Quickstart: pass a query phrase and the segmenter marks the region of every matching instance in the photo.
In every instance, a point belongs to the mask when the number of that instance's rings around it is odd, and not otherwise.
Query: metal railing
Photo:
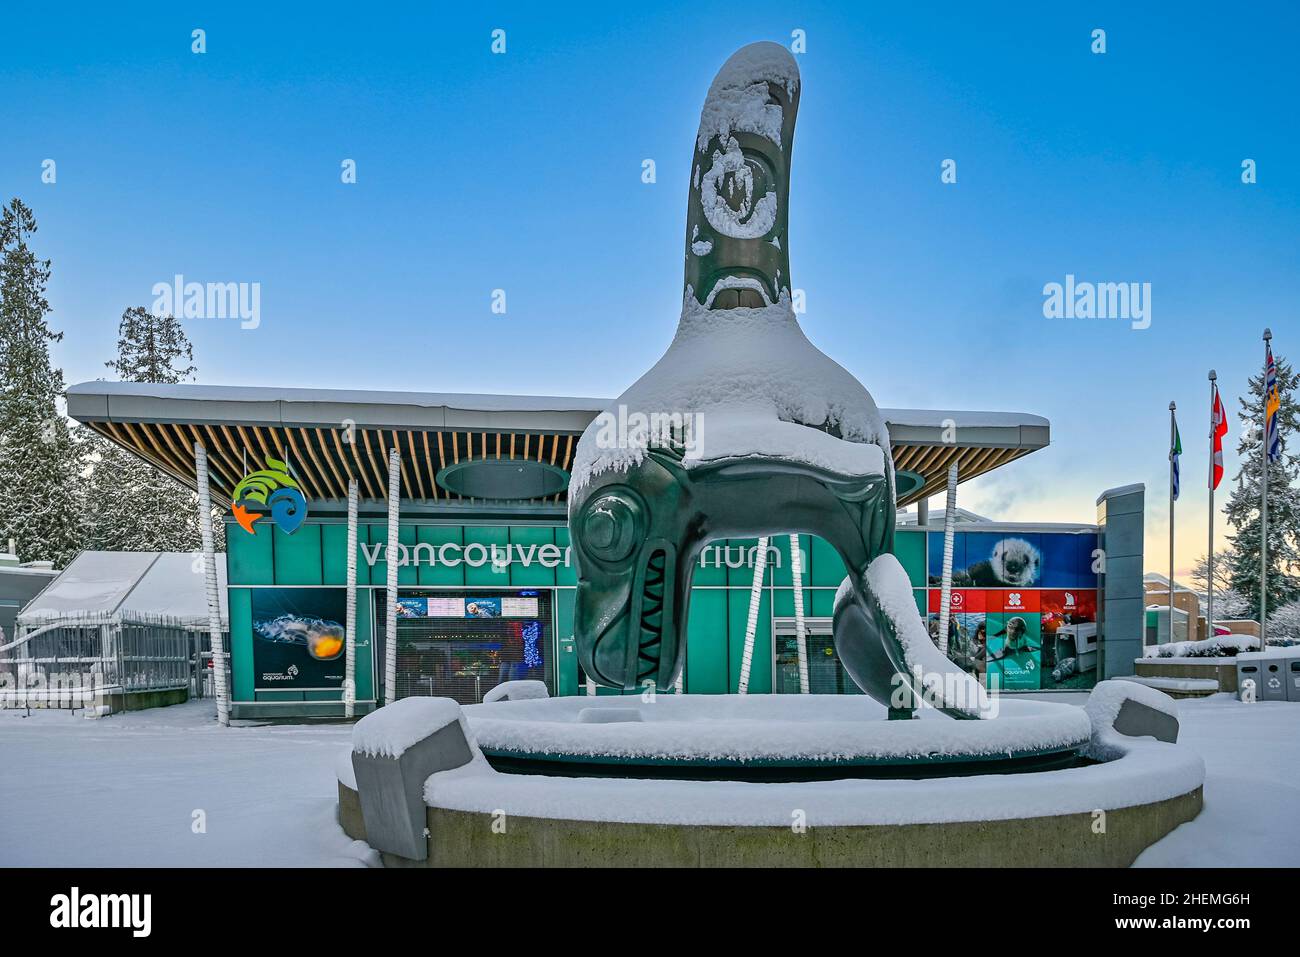
[[[147,614],[119,612],[111,615],[83,615],[18,624],[16,640],[0,647],[0,707],[36,707],[77,708],[107,704],[109,696],[182,689],[198,697],[211,692],[209,637],[178,619]]]

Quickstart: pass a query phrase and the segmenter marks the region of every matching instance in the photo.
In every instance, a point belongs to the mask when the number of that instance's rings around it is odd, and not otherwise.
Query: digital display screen
[[[399,596],[397,627],[397,696],[426,695],[451,697],[464,704],[481,702],[487,692],[501,682],[532,679],[553,683],[553,672],[547,652],[553,611],[551,592],[539,590],[508,591],[488,589],[439,594],[431,590],[411,589],[416,593]],[[376,596],[376,619],[382,624],[383,596]]]
[[[535,595],[520,594],[512,596],[474,597],[401,597],[398,601],[398,615],[402,618],[537,618],[539,613],[539,598]]]
[[[431,617],[441,617],[462,618],[466,616],[465,606],[467,601],[463,598],[448,598],[436,597],[425,599],[427,606],[426,616]]]
[[[501,614],[505,617],[522,617],[535,618],[538,614],[538,599],[534,597],[502,597],[501,602]]]

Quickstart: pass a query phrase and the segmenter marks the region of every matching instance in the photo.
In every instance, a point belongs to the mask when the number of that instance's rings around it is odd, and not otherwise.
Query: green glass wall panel
[[[788,534],[773,537],[772,544],[776,546],[782,556],[778,567],[773,568],[772,583],[778,588],[793,588],[793,573],[791,557],[791,540]],[[802,583],[806,587],[812,584],[810,572],[811,558],[812,536],[802,534],[799,538],[802,558]]]
[[[322,562],[320,525],[307,523],[290,536],[276,526],[271,529],[275,582],[284,585],[322,585]],[[257,536],[264,535],[266,531],[259,531]]]
[[[264,529],[261,534],[248,534],[237,524],[227,523],[226,527],[228,580],[230,585],[273,583],[275,577],[272,546],[272,536]]]
[[[459,546],[463,543],[461,526],[420,525],[416,536],[419,544],[431,546],[434,551],[434,564],[428,564],[429,548],[420,548],[420,563],[417,568],[418,584],[432,586],[464,586],[464,564],[444,564],[438,559],[437,550],[442,546],[448,544]],[[447,549],[448,557],[459,554],[460,548]]]
[[[504,526],[466,526],[464,530],[464,573],[467,586],[509,587],[508,566],[494,566],[492,560],[492,545],[502,549],[509,544],[509,529]]]
[[[555,582],[555,569],[543,564],[541,559],[545,558],[548,563],[555,561],[557,552],[552,528],[543,526],[519,526],[509,529],[509,539],[511,551],[511,563],[509,569],[510,584],[514,586],[553,586]]]
[[[253,701],[252,636],[251,613],[251,591],[247,588],[229,588],[228,593],[228,611],[231,647],[232,677],[232,701]]]
[[[726,635],[728,612],[727,591],[719,589],[694,589],[691,595],[687,631],[686,690],[690,693],[719,694],[728,692],[728,643],[721,638]]]
[[[757,617],[748,691],[755,694],[771,693],[772,688],[772,649],[771,644],[772,628],[768,591],[763,589]],[[728,597],[728,624],[729,692],[738,693],[750,599],[749,591],[741,589],[728,589],[726,593]]]
[[[347,547],[347,523],[321,524],[321,536],[323,584],[331,584],[346,585]],[[363,561],[359,549],[358,560],[358,577],[361,578],[360,565]]]
[[[758,543],[757,538],[729,540],[721,543],[726,549],[724,563],[726,565],[727,585],[731,587],[751,588],[755,570],[750,561],[751,552],[757,560],[756,548]],[[740,565],[734,568],[730,565]]]
[[[562,525],[554,528],[554,540],[561,553],[561,562],[556,569],[556,585],[577,585],[577,578],[570,551],[569,552],[571,542],[567,525]],[[568,564],[564,564],[567,556]]]
[[[833,617],[834,605],[834,598],[837,591],[827,588],[813,589],[810,615],[814,617]]]
[[[899,530],[895,536],[895,555],[903,566],[913,587],[924,587],[926,583],[926,536],[924,532]]]
[[[834,548],[822,539],[813,537],[811,547],[811,584],[818,586],[838,587],[846,575],[843,563]]]
[[[386,548],[387,538],[387,526],[383,524],[372,524],[364,526],[366,533],[365,539],[369,544],[368,551],[377,558],[372,565],[366,565],[363,561],[363,566],[369,568],[369,583],[382,587],[386,585],[387,567],[387,552]],[[359,582],[362,575],[359,570]],[[361,529],[359,526],[359,543]]]
[[[372,609],[374,592],[369,589],[359,589],[357,596],[354,678],[357,700],[375,700],[376,690],[374,685],[373,636],[373,618]]]
[[[555,670],[557,695],[572,695],[580,693],[584,690],[579,682],[576,645],[573,639],[573,619],[576,590],[565,588],[555,591],[555,616],[558,653]]]
[[[725,539],[709,543],[701,553],[693,571],[692,584],[698,586],[725,586],[727,582],[727,571],[721,560],[726,543]]]
[[[399,585],[409,585],[413,586],[418,584],[418,571],[415,561],[416,557],[414,551],[417,540],[417,527],[412,524],[399,524],[399,544],[405,545],[405,563],[399,567]]]

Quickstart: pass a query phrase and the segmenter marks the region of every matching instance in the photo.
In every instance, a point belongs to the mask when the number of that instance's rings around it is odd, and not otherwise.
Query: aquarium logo
[[[268,455],[265,459],[267,468],[250,472],[236,486],[232,494],[232,513],[240,527],[250,534],[256,534],[255,523],[267,518],[289,535],[303,525],[308,511],[307,501],[297,482],[290,473],[287,464]]]

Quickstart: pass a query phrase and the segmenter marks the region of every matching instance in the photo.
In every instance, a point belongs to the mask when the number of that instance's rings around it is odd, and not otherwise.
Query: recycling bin
[[[1294,702],[1300,702],[1300,656],[1283,660],[1286,667],[1286,679],[1287,700]]]
[[[1285,669],[1289,662],[1279,657],[1272,657],[1259,659],[1260,678],[1257,684],[1257,699],[1264,701],[1286,701],[1288,696],[1287,691],[1287,685],[1289,677]]]
[[[1263,700],[1261,673],[1261,663],[1258,653],[1241,653],[1236,656],[1237,685],[1239,698],[1244,691],[1247,681],[1251,681],[1255,685],[1256,700]]]

